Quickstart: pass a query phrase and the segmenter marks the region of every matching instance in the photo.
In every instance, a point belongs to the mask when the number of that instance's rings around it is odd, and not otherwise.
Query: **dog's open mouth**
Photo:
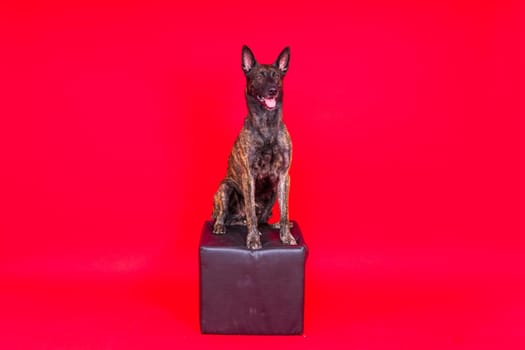
[[[276,106],[276,97],[265,97],[258,95],[257,98],[260,103],[268,110],[273,110]]]

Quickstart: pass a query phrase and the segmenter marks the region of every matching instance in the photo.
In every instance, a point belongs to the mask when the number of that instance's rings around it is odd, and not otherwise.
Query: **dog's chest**
[[[278,178],[281,173],[286,170],[289,165],[289,149],[284,148],[276,141],[272,142],[265,142],[254,146],[250,164],[254,176],[259,179],[269,177],[274,180]]]

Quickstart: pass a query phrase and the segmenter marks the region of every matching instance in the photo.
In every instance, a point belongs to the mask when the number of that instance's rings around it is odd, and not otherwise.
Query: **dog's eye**
[[[260,81],[263,80],[264,76],[263,78],[263,75],[260,73],[256,75],[256,80]]]

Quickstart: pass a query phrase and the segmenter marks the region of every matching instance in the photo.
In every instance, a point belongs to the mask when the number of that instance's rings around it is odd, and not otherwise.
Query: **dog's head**
[[[246,93],[249,104],[257,105],[266,110],[273,110],[281,106],[283,93],[282,88],[282,81],[287,71],[290,57],[290,51],[287,46],[280,54],[274,64],[258,64],[252,52],[247,46],[243,46],[242,53],[242,67],[247,79],[247,84]]]

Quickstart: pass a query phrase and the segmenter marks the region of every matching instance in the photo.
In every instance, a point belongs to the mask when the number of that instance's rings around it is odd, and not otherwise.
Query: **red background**
[[[518,1],[325,1],[316,3],[268,1],[204,2],[136,2],[120,1],[2,4],[0,10],[0,347],[4,349],[122,349],[287,347],[376,349],[439,348],[524,348],[524,248],[523,91],[525,52],[525,7]],[[290,206],[291,218],[299,222],[311,250],[307,266],[305,335],[300,337],[238,337],[199,335],[197,245],[202,222],[210,217],[213,194],[225,172],[228,153],[246,113],[240,60],[241,44],[249,44],[260,62],[272,62],[285,45],[292,47],[290,69],[285,81],[284,117],[294,142]]]

